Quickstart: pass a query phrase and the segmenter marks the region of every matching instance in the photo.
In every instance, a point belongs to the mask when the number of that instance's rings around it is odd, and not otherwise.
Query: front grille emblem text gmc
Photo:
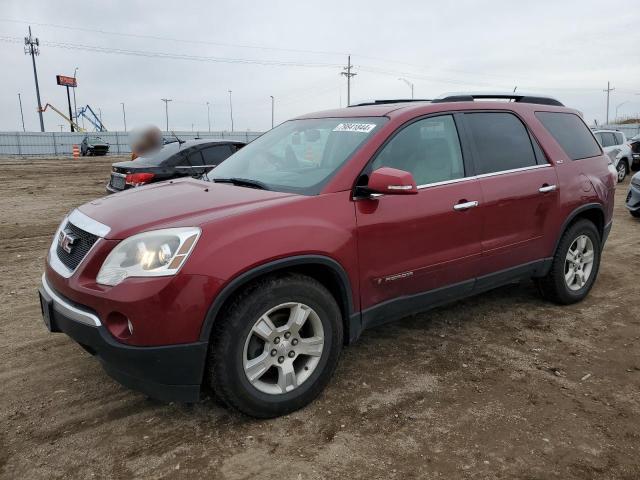
[[[58,245],[67,253],[71,254],[72,249],[78,238],[72,234],[64,230],[60,232],[58,240]]]

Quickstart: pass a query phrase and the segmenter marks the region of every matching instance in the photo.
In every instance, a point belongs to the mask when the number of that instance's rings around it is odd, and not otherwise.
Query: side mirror
[[[394,195],[418,194],[418,190],[414,179],[411,173],[401,170],[388,167],[381,167],[371,173],[366,189],[371,193]]]

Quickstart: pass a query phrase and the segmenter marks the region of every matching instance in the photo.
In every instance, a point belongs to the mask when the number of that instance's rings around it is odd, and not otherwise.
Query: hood
[[[300,197],[294,194],[268,191],[225,184],[217,184],[189,178],[157,183],[128,190],[92,201],[81,206],[79,210],[93,219],[110,227],[110,231],[106,238],[113,239],[124,239],[134,234],[149,230],[183,226],[199,226],[232,215],[237,215],[279,202],[283,202]]]

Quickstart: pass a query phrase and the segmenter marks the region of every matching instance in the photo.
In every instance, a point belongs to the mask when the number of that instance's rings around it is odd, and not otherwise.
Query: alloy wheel
[[[317,367],[324,349],[324,330],[319,316],[310,306],[296,302],[290,302],[273,307],[265,313],[256,321],[246,339],[243,354],[243,366],[246,377],[255,388],[264,393],[275,395],[287,393],[296,389],[308,379]]]
[[[570,290],[575,291],[579,290],[588,282],[593,268],[595,251],[592,241],[587,235],[579,235],[572,243],[569,248],[566,256],[564,272],[566,284]]]

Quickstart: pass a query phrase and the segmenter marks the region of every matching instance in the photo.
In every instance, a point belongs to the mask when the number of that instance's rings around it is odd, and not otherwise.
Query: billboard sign
[[[58,86],[59,85],[69,87],[76,87],[77,85],[76,79],[73,77],[66,76],[62,75],[57,75],[56,77]]]

